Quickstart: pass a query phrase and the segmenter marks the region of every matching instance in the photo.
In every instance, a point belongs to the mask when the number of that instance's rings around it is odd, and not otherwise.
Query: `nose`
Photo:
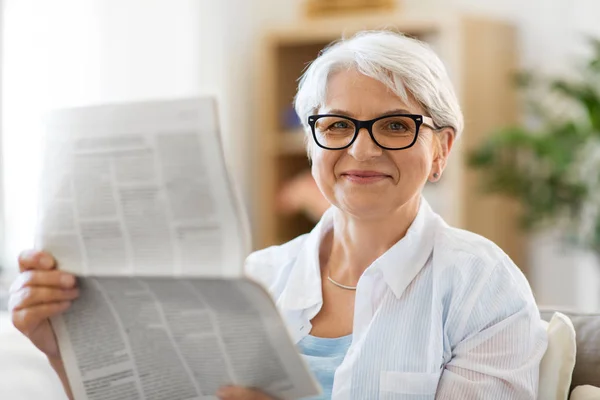
[[[356,138],[352,145],[348,149],[348,153],[354,158],[358,161],[365,161],[370,159],[382,155],[383,149],[377,145],[370,135],[366,128],[360,129]]]

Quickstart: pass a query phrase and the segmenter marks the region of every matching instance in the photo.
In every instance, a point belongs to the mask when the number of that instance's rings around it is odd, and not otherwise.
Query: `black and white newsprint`
[[[277,398],[294,399],[318,394],[320,389],[295,347],[274,304],[264,289],[243,276],[243,262],[249,250],[249,231],[245,214],[229,178],[222,151],[215,102],[210,98],[201,98],[89,107],[57,111],[47,118],[36,243],[55,255],[60,269],[78,275],[81,294],[67,313],[52,320],[71,387],[76,400],[174,400],[213,399],[220,386],[233,384],[261,389]]]

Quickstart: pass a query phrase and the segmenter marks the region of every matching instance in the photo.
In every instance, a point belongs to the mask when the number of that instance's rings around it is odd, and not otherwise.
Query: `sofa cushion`
[[[578,386],[585,385],[590,385],[600,387],[600,313],[594,314],[577,313],[564,310],[552,310],[545,309],[541,311],[542,319],[549,321],[552,317],[555,311],[559,311],[570,318],[576,331],[576,342],[577,348],[576,361],[571,384],[571,390]]]
[[[574,389],[571,395],[570,400],[596,400],[600,399],[600,388],[588,385],[579,386]]]
[[[539,388],[538,399],[543,400],[567,400],[569,397],[571,380],[575,364],[576,350],[575,331],[571,320],[565,315],[556,311],[547,326],[548,340],[548,346],[540,365]]]

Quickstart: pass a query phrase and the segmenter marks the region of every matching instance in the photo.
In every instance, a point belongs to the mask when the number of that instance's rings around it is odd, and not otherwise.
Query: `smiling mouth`
[[[351,182],[356,183],[372,183],[377,182],[390,177],[389,175],[378,172],[372,171],[347,171],[349,172],[342,173],[341,177]]]
[[[374,171],[363,171],[355,170],[357,171],[351,170],[353,171],[347,171],[342,173],[342,175],[354,176],[363,177],[388,177],[389,175],[380,172]]]

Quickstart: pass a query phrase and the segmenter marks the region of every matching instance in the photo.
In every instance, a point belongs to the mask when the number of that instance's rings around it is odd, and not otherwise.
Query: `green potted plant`
[[[571,78],[543,77],[530,73],[522,73],[518,75],[517,83],[524,98],[528,120],[526,125],[509,126],[491,134],[489,138],[469,154],[469,165],[483,172],[482,185],[486,191],[503,194],[518,200],[522,206],[521,222],[524,228],[529,230],[555,228],[559,230],[564,239],[593,251],[600,257],[600,40],[591,39],[592,56],[583,64],[578,66],[577,75]]]

